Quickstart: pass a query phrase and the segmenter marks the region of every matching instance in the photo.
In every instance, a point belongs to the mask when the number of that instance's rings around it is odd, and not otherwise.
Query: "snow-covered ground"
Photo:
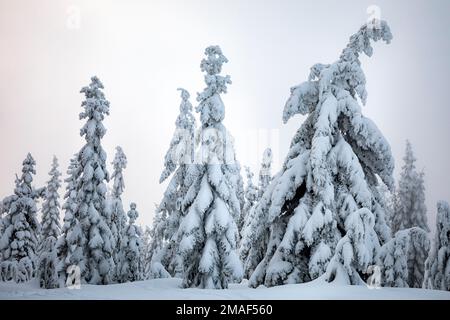
[[[228,299],[239,300],[272,300],[283,299],[294,300],[309,299],[313,300],[320,299],[330,300],[335,299],[352,299],[356,300],[365,299],[429,299],[450,300],[450,292],[416,289],[392,288],[370,289],[364,286],[347,286],[316,281],[305,284],[288,285],[270,288],[261,287],[257,289],[248,288],[245,284],[232,284],[228,290],[180,289],[181,279],[159,279],[132,283],[103,286],[87,285],[82,285],[80,289],[56,289],[50,290],[40,289],[37,282],[33,281],[25,284],[16,284],[12,282],[0,283],[0,299],[80,299],[84,300],[113,299],[135,299],[139,300],[148,299],[199,300],[224,300]]]

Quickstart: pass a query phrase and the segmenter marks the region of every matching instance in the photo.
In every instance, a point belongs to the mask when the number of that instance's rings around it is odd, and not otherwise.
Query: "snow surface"
[[[249,288],[245,282],[238,284],[230,284],[229,289],[219,290],[198,289],[194,288],[186,289],[180,288],[182,279],[156,279],[131,283],[104,286],[96,285],[82,285],[80,289],[40,289],[37,280],[20,284],[12,282],[0,282],[0,299],[4,300],[9,299],[15,300],[19,299],[42,300],[70,299],[79,300],[106,300],[110,299],[125,300],[235,300],[279,300],[283,299],[290,300],[335,300],[339,299],[362,300],[376,300],[380,299],[395,300],[411,299],[430,300],[450,300],[450,292],[419,289],[391,288],[370,289],[365,286],[355,286],[325,283],[321,278],[310,283],[287,285],[269,288],[261,287],[254,289]]]

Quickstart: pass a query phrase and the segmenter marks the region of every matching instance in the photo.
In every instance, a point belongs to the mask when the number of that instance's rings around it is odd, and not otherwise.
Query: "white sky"
[[[125,172],[126,189],[123,197],[126,210],[130,201],[138,203],[139,223],[151,224],[155,203],[160,201],[165,185],[158,185],[164,156],[171,139],[180,101],[177,87],[183,87],[190,90],[194,106],[196,94],[205,87],[199,66],[205,46],[219,44],[230,61],[224,68],[224,73],[231,75],[233,82],[224,98],[226,113],[225,124],[235,137],[238,157],[242,165],[250,165],[256,172],[262,151],[269,145],[274,146],[277,165],[283,161],[292,137],[303,119],[297,116],[286,125],[281,124],[282,111],[291,87],[306,80],[311,66],[316,63],[329,63],[337,60],[348,39],[368,17],[366,10],[369,5],[376,4],[381,8],[381,17],[389,22],[395,38],[391,45],[377,44],[372,59],[363,58],[363,68],[367,75],[368,102],[362,111],[377,124],[390,143],[397,163],[396,177],[401,166],[405,139],[410,138],[420,167],[425,169],[429,215],[434,228],[435,202],[441,199],[450,200],[449,125],[450,114],[447,96],[449,88],[450,58],[450,1],[316,1],[285,0],[245,1],[202,1],[164,0],[134,1],[0,0],[0,199],[13,191],[15,173],[21,171],[21,163],[27,152],[31,152],[37,162],[36,186],[47,182],[53,153],[60,159],[61,169],[65,173],[70,157],[80,149],[84,141],[78,134],[83,123],[78,118],[82,97],[78,90],[89,83],[90,75],[97,75],[105,85],[105,93],[111,104],[111,114],[105,122],[108,132],[103,141],[109,164],[113,159],[115,145],[121,145],[128,156],[128,167]]]

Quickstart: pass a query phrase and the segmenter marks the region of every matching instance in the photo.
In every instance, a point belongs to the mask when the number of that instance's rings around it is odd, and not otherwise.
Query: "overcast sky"
[[[231,75],[233,83],[223,98],[226,106],[225,124],[236,139],[237,156],[242,165],[250,165],[256,172],[264,147],[273,146],[277,170],[285,156],[292,137],[304,119],[298,115],[286,125],[282,125],[282,111],[291,87],[306,80],[311,66],[316,63],[330,63],[337,60],[348,39],[368,19],[367,8],[373,4],[379,5],[381,17],[390,23],[394,38],[390,45],[377,44],[372,58],[361,59],[367,78],[368,102],[362,112],[377,124],[390,143],[396,160],[396,178],[401,168],[406,139],[411,139],[418,162],[418,167],[425,170],[429,219],[434,224],[436,201],[442,199],[450,200],[449,108],[450,42],[448,36],[450,28],[450,1],[319,1],[281,0],[249,1],[206,1],[166,0],[132,1],[0,0],[0,199],[12,193],[14,185],[14,174],[21,171],[21,164],[27,152],[31,152],[37,162],[36,185],[43,185],[47,180],[53,153],[59,158],[62,171],[66,171],[70,157],[80,149],[84,142],[78,133],[83,123],[77,119],[83,97],[78,91],[89,82],[90,76],[97,75],[104,83],[106,97],[111,101],[110,116],[104,121],[108,131],[103,141],[110,170],[116,144],[122,146],[128,158],[128,167],[125,172],[126,187],[123,199],[127,210],[130,201],[136,201],[142,224],[151,224],[155,203],[159,202],[166,185],[158,185],[165,153],[170,143],[179,106],[178,86],[190,90],[194,106],[196,94],[204,88],[203,77],[199,67],[205,47],[212,44],[220,45],[229,62],[224,68],[224,73]]]

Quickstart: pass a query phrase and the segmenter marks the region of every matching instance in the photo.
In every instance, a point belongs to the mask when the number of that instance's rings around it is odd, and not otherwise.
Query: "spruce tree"
[[[119,278],[119,282],[130,282],[142,280],[142,269],[140,257],[141,253],[142,245],[141,237],[142,233],[139,227],[135,225],[136,219],[138,218],[138,214],[135,203],[131,203],[129,212],[127,214],[129,219],[123,237],[121,251],[121,266]]]
[[[436,223],[437,225],[435,239],[432,245],[432,248],[425,263],[425,267],[424,288],[438,290],[443,290],[450,291],[450,207],[448,203],[444,201],[440,201],[437,205],[437,218]]]
[[[125,169],[127,164],[127,159],[121,147],[119,145],[116,149],[115,157],[112,163],[114,171],[111,178],[113,179],[113,185],[110,197],[107,202],[107,206],[108,216],[110,220],[108,224],[109,224],[111,230],[113,241],[113,258],[116,268],[114,278],[117,279],[117,275],[121,267],[120,265],[121,261],[119,259],[122,246],[122,239],[124,235],[124,231],[126,226],[126,217],[122,202],[121,196],[125,187],[123,176],[123,169]]]
[[[150,227],[146,226],[142,238],[142,248],[140,258],[141,262],[142,274],[142,280],[146,280],[150,279],[150,266],[151,252],[150,248],[151,242],[151,231]]]
[[[292,140],[291,146],[281,171],[267,188],[255,209],[255,217],[252,221],[248,238],[252,239],[251,246],[264,246],[264,238],[270,239],[264,249],[265,254],[250,278],[250,285],[255,287],[261,284],[269,286],[310,281],[323,275],[327,281],[341,280],[350,284],[360,284],[365,280],[368,267],[375,263],[375,256],[381,245],[390,239],[390,232],[385,220],[382,200],[377,188],[379,178],[392,190],[394,184],[392,175],[394,163],[389,144],[373,122],[362,115],[360,103],[365,104],[367,97],[365,86],[366,81],[359,58],[362,53],[371,56],[373,52],[371,41],[385,40],[388,44],[392,38],[389,27],[383,20],[373,24],[366,24],[353,36],[337,61],[331,64],[317,64],[312,67],[309,80],[291,89],[291,95],[286,104],[283,115],[284,123],[297,114],[307,115],[306,119]]]
[[[105,202],[107,189],[106,185],[109,180],[109,175],[106,168],[106,154],[101,145],[101,140],[107,131],[102,122],[109,113],[109,104],[102,91],[103,85],[97,77],[92,77],[90,85],[81,89],[81,93],[85,94],[85,100],[81,103],[84,110],[80,115],[80,119],[86,119],[86,124],[81,128],[80,135],[86,139],[86,143],[78,154],[78,161],[81,172],[77,186],[77,200],[78,204],[77,213],[86,238],[86,246],[84,250],[86,258],[85,271],[81,276],[88,284],[109,284],[112,280],[114,268],[114,262],[112,256],[114,243],[108,221],[110,221]]]
[[[259,182],[258,184],[259,194],[258,198],[261,198],[264,192],[271,182],[272,180],[272,170],[271,170],[273,158],[272,152],[271,148],[268,148],[264,151],[263,155],[260,172],[259,173]]]
[[[58,265],[57,267],[59,278],[62,282],[61,286],[63,286],[68,276],[69,268],[74,267],[78,267],[83,275],[86,270],[86,254],[84,250],[87,242],[86,236],[82,228],[78,211],[79,204],[77,197],[78,184],[80,183],[81,167],[78,161],[79,156],[76,153],[71,160],[67,172],[68,177],[64,180],[66,184],[66,192],[64,195],[64,202],[62,209],[64,212],[64,217],[61,235],[57,241],[56,248],[58,260]]]
[[[425,203],[425,197],[424,176],[423,172],[417,172],[415,165],[416,159],[413,153],[411,144],[408,140],[406,143],[406,150],[404,158],[404,164],[402,168],[401,176],[399,182],[399,186],[396,193],[395,198],[394,214],[392,215],[391,226],[394,233],[400,230],[415,227],[419,227],[427,231],[429,231],[427,220],[427,211]]]
[[[37,255],[40,227],[36,214],[37,214],[36,202],[39,197],[41,197],[45,189],[35,189],[32,185],[36,162],[29,153],[23,162],[22,174],[20,178],[16,175],[14,194],[6,198],[2,201],[3,205],[3,209],[6,215],[3,219],[3,232],[0,241],[0,255],[2,259],[0,266],[0,275],[2,281],[7,281],[14,280],[16,283],[29,281],[36,274]]]
[[[194,163],[194,137],[196,126],[196,122],[192,112],[192,105],[189,100],[190,95],[187,90],[180,88],[181,96],[181,102],[179,108],[180,112],[175,122],[176,128],[168,150],[165,156],[164,169],[160,178],[160,184],[171,177],[165,192],[163,198],[157,208],[152,228],[151,255],[150,278],[156,278],[174,276],[181,277],[183,273],[183,266],[176,255],[177,245],[176,233],[179,227],[181,218],[185,213],[182,202],[188,190],[189,186],[188,167]]]
[[[188,181],[189,188],[183,200],[182,207],[186,208],[186,214],[182,219],[178,232],[179,245],[178,250],[179,257],[185,267],[183,287],[215,288],[220,289],[227,288],[229,282],[240,281],[243,274],[242,265],[237,254],[238,230],[237,225],[243,203],[243,189],[239,163],[236,161],[232,137],[222,123],[226,110],[219,94],[226,93],[227,85],[231,83],[230,77],[220,75],[223,64],[229,62],[218,46],[210,46],[205,50],[206,58],[201,61],[201,70],[205,72],[205,82],[207,86],[197,97],[199,104],[195,111],[200,112],[201,126],[198,136],[199,149],[197,155],[198,162],[194,165],[189,166]]]
[[[241,232],[245,224],[245,222],[250,211],[257,201],[258,200],[259,190],[255,184],[253,183],[253,179],[254,175],[251,171],[249,167],[245,167],[246,174],[247,180],[247,184],[245,190],[244,197],[245,195],[245,202],[239,222],[238,226],[241,234]]]
[[[48,182],[44,198],[44,202],[42,208],[42,229],[40,240],[38,271],[38,277],[41,288],[51,289],[59,287],[57,267],[58,262],[56,246],[57,240],[61,233],[60,218],[60,208],[58,191],[61,185],[61,181],[60,178],[61,174],[58,169],[58,162],[56,157],[54,156],[51,170],[49,174],[51,178]]]
[[[414,226],[413,228],[402,230],[397,233],[394,238],[382,246],[377,256],[378,264],[381,268],[381,282],[382,286],[395,287],[421,288],[423,283],[425,262],[430,247],[430,243],[427,232],[422,229]]]

